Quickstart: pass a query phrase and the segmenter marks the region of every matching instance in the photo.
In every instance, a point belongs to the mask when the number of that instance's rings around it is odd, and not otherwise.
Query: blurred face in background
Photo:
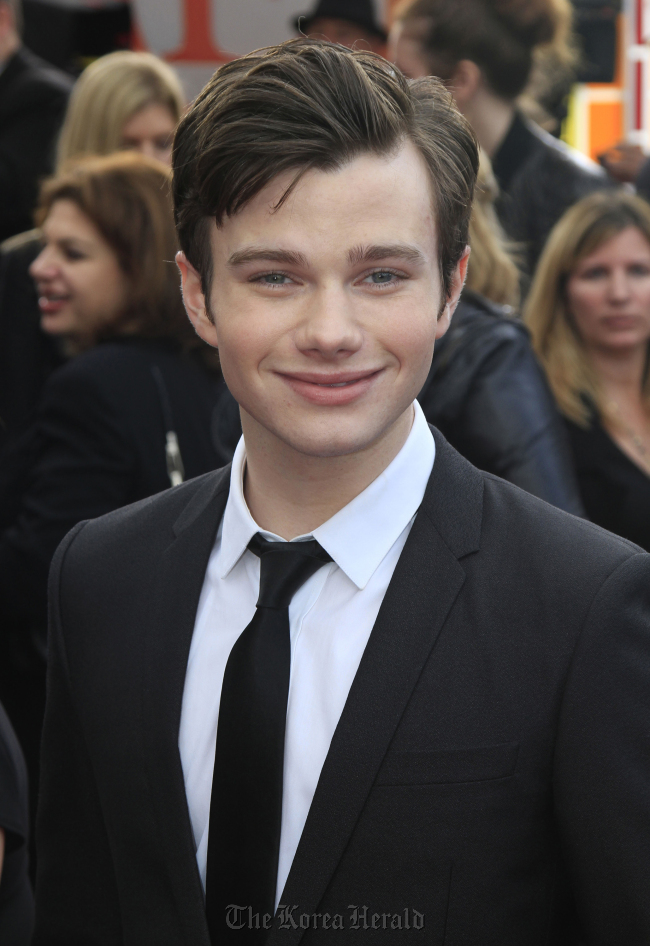
[[[81,344],[92,339],[102,328],[118,320],[126,308],[129,290],[129,281],[120,266],[116,254],[89,218],[70,200],[62,199],[54,202],[42,228],[45,246],[30,268],[30,273],[37,285],[42,330],[49,334],[61,336]]]
[[[431,69],[423,50],[423,46],[414,34],[414,24],[409,24],[408,30],[404,23],[397,21],[390,30],[388,41],[388,59],[396,65],[407,78],[415,79],[431,75]]]
[[[167,107],[159,103],[152,103],[139,110],[127,121],[122,130],[120,146],[124,150],[133,150],[171,166],[171,156],[173,139],[176,123],[173,115]]]
[[[648,344],[650,337],[650,244],[640,230],[634,227],[629,227],[604,242],[577,265],[568,280],[566,290],[568,308],[580,336],[587,349],[622,353]]]
[[[381,52],[383,45],[382,39],[375,34],[361,26],[347,20],[330,17],[318,17],[312,21],[309,27],[309,36],[316,38],[325,38],[332,42],[338,43],[352,49],[356,44],[360,44],[360,48],[365,48],[377,52]]]

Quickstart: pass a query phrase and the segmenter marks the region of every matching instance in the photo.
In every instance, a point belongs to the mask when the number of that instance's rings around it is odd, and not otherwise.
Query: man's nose
[[[297,344],[302,351],[316,353],[329,357],[357,351],[363,343],[363,333],[355,315],[354,301],[343,286],[331,285],[316,290],[306,304],[303,319],[298,333]]]

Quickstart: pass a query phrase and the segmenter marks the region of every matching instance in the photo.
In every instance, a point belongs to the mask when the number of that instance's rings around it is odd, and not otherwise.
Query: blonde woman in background
[[[86,68],[74,86],[57,147],[57,175],[68,160],[88,155],[103,155],[126,149],[136,151],[170,165],[173,134],[184,107],[184,96],[179,80],[170,66],[150,53],[118,51],[100,58]],[[45,379],[64,361],[60,348],[41,331],[37,294],[28,270],[41,248],[39,231],[33,230],[6,241],[0,249],[0,454],[19,435],[39,400]]]
[[[650,385],[648,362],[650,335],[650,206],[643,200],[627,193],[595,194],[572,207],[555,227],[540,261],[524,313],[537,352],[544,366],[557,403],[565,419],[573,451],[581,493],[588,516],[598,524],[650,550]]]
[[[119,51],[103,56],[86,68],[75,85],[59,139],[57,151],[57,173],[68,159],[88,154],[101,155],[124,149],[135,150],[170,165],[173,133],[184,109],[184,96],[179,80],[169,65],[150,53]]]

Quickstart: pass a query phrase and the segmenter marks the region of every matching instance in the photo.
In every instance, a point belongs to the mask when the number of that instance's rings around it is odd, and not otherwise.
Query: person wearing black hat
[[[313,12],[302,14],[295,19],[294,24],[297,31],[307,36],[324,38],[350,48],[360,43],[375,52],[382,52],[388,35],[376,21],[373,0],[319,0]]]

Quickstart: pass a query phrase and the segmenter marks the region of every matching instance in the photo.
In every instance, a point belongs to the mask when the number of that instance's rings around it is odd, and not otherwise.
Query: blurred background
[[[306,13],[310,4],[302,0],[132,0],[128,3],[111,0],[23,0],[25,45],[43,58],[75,75],[95,58],[117,49],[147,49],[174,63],[190,99],[197,93],[218,63],[261,46],[276,43],[295,35],[292,24],[297,15]],[[576,79],[568,95],[565,89],[560,89],[560,102],[555,103],[565,141],[593,158],[625,137],[637,145],[648,146],[648,96],[642,93],[647,86],[647,30],[644,0],[573,0],[580,58]],[[397,0],[375,0],[377,22],[388,25]]]

